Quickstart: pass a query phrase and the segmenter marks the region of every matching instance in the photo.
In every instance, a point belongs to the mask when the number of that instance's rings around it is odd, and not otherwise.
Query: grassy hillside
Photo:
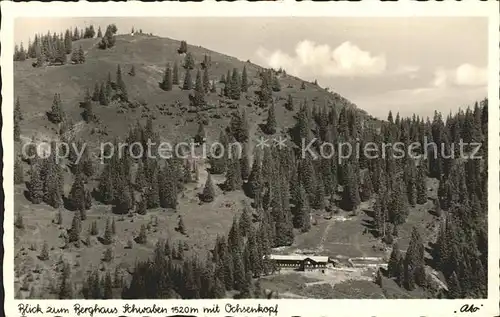
[[[117,66],[121,66],[130,101],[134,103],[147,104],[147,108],[126,109],[123,113],[116,104],[104,107],[96,104],[94,111],[106,127],[110,136],[124,136],[129,126],[146,114],[151,116],[162,137],[170,140],[178,136],[194,135],[197,125],[195,113],[186,113],[181,108],[189,105],[189,91],[182,90],[178,86],[169,92],[161,90],[159,86],[167,64],[179,63],[179,78],[182,85],[185,70],[181,67],[184,56],[177,53],[180,41],[141,34],[116,36],[116,46],[103,51],[97,47],[98,39],[86,39],[73,42],[73,48],[82,45],[86,53],[86,62],[82,64],[33,68],[30,60],[15,63],[15,95],[20,97],[25,118],[22,128],[22,135],[29,137],[36,134],[44,134],[53,135],[55,126],[46,121],[45,112],[50,110],[54,93],[60,93],[65,112],[72,118],[75,123],[81,120],[79,102],[83,101],[85,89],[89,88],[91,94],[95,84],[107,81],[108,72],[115,81]],[[196,68],[201,68],[200,64],[205,54],[211,56],[210,80],[217,80],[217,94],[209,94],[206,98],[207,103],[218,107],[206,114],[210,117],[207,133],[209,138],[218,136],[219,132],[227,123],[231,112],[239,107],[246,108],[250,123],[255,126],[267,118],[267,111],[253,104],[258,99],[254,92],[259,90],[260,80],[257,75],[263,68],[248,61],[244,61],[197,46],[188,45],[188,49],[194,56],[196,67],[191,72],[192,80],[196,78]],[[305,82],[305,89],[300,89],[303,80],[284,74],[280,79],[282,91],[273,95],[276,99],[276,113],[280,127],[289,127],[294,123],[293,112],[287,111],[283,106],[289,93],[298,104],[305,99],[318,105],[329,104],[353,106],[349,101],[334,93],[330,93],[324,89],[309,82]],[[251,86],[246,94],[242,94],[241,100],[235,101],[219,96],[223,84],[218,83],[221,77],[236,68],[241,72],[245,65]],[[88,138],[88,133],[93,125],[89,124],[86,128],[81,137]],[[133,65],[137,75],[133,77],[127,74]],[[157,106],[164,106],[168,109],[161,114]],[[213,116],[217,113],[220,119]]]

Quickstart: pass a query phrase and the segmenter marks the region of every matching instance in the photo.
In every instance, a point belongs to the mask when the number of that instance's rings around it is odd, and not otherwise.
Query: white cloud
[[[293,56],[279,50],[272,52],[260,47],[255,54],[268,66],[274,68],[283,68],[288,72],[297,76],[311,77],[312,76],[334,77],[349,76],[369,76],[381,74],[386,70],[386,61],[384,55],[373,56],[369,51],[364,51],[357,46],[347,41],[333,49],[328,44],[317,44],[311,41],[303,40],[296,45],[295,50],[295,55]]]
[[[448,70],[440,68],[435,71],[433,80],[432,84],[436,87],[444,87],[449,85],[462,86],[486,86],[488,81],[488,75],[487,68],[483,68],[479,67],[466,63],[461,65],[454,69]]]
[[[394,72],[395,75],[406,75],[413,79],[417,77],[417,73],[419,72],[420,68],[420,66],[412,65],[401,65],[403,66],[399,66]]]
[[[456,69],[455,77],[456,75],[455,80],[457,85],[468,86],[476,86],[487,85],[488,79],[488,75],[487,68],[480,68],[470,64],[463,64]]]
[[[436,87],[443,87],[447,85],[448,77],[448,73],[445,69],[441,68],[439,68],[434,72],[434,76],[432,84]]]

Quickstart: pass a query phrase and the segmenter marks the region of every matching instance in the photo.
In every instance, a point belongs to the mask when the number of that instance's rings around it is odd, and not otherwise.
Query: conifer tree
[[[277,124],[275,114],[275,109],[274,102],[271,102],[271,104],[268,110],[268,117],[266,123],[265,129],[267,134],[272,134],[276,133]]]
[[[71,228],[69,234],[69,242],[75,242],[77,246],[79,245],[81,229],[82,228],[81,221],[80,213],[75,211],[74,216],[72,222]]]
[[[316,184],[316,175],[312,160],[311,155],[305,155],[305,157],[300,160],[298,170],[298,174],[299,180],[304,187],[307,194],[312,198],[317,189]],[[268,173],[264,173],[264,175],[266,174]]]
[[[448,285],[448,297],[452,299],[463,298],[462,292],[463,293],[460,283],[460,281],[455,271],[454,271],[449,280]]]
[[[37,43],[36,47],[35,48],[35,52],[37,61],[36,63],[36,67],[42,67],[44,64],[46,60],[46,57],[43,51],[43,50],[42,46]]]
[[[146,244],[147,242],[147,238],[146,227],[145,225],[141,225],[140,231],[138,237],[136,238],[136,242],[140,244]]]
[[[215,147],[213,155],[209,158],[210,166],[210,172],[213,174],[222,174],[226,173],[227,163],[228,163],[227,156],[227,152],[228,146],[227,137],[223,129],[220,133],[218,141],[222,146]]]
[[[233,113],[231,120],[229,124],[229,128],[231,135],[235,138],[237,142],[244,143],[248,141],[249,137],[249,126],[246,111],[243,109],[242,111],[238,111]]]
[[[404,262],[404,258],[402,257],[399,262],[397,271],[399,275],[396,277],[396,281],[400,287],[404,287],[405,279],[404,280],[405,273]]]
[[[405,192],[403,190],[403,185],[400,178],[396,178],[394,181],[393,190],[390,199],[389,206],[388,211],[389,209],[389,221],[396,226],[404,223],[406,219],[408,211],[407,207],[406,196]]]
[[[129,75],[133,77],[136,76],[135,66],[133,65],[132,64],[130,71],[129,70]]]
[[[231,80],[229,86],[229,97],[234,100],[238,100],[240,99],[241,91],[241,79],[238,70],[234,68],[232,73]]]
[[[107,26],[104,36],[102,36],[101,40],[98,45],[100,49],[105,49],[112,48],[115,44],[116,38],[115,40],[115,35],[117,31],[116,25],[112,24]]]
[[[308,107],[306,101],[302,104],[297,116],[297,123],[295,127],[296,131],[297,131],[294,140],[297,145],[301,145],[303,143],[308,144],[312,138],[311,135],[311,121],[308,112]]]
[[[98,28],[97,34],[97,38],[102,38],[103,34],[102,36],[102,32],[100,26]]]
[[[397,242],[393,244],[392,250],[388,264],[387,272],[389,277],[398,277],[399,275],[399,263],[402,257],[401,253],[399,249],[399,244],[398,246]]]
[[[204,125],[202,121],[200,120],[198,123],[198,129],[196,134],[194,138],[194,142],[200,145],[204,143],[205,143],[206,138],[206,134]]]
[[[104,83],[101,83],[100,89],[99,92],[99,101],[100,105],[107,106],[108,104],[108,96],[107,96],[105,88]]]
[[[346,181],[345,185],[343,189],[343,209],[350,211],[355,211],[359,205],[360,201],[359,194],[358,183],[357,178],[349,162],[346,167]]]
[[[182,89],[185,90],[191,90],[192,88],[192,81],[191,77],[190,70],[191,69],[187,68],[185,74],[184,81]]]
[[[80,44],[78,51],[78,62],[81,64],[85,63],[86,57],[85,59],[85,54],[81,45]]]
[[[262,73],[261,76],[262,81],[261,83],[259,95],[259,103],[261,108],[263,108],[267,106],[270,101],[271,103],[272,99],[271,78],[271,77],[270,73],[266,71],[266,72]]]
[[[78,170],[80,170],[86,177],[90,177],[93,176],[95,171],[93,163],[88,151],[88,147],[84,147],[83,150],[82,157],[81,157],[79,162],[78,163]]]
[[[93,111],[93,106],[91,100],[90,91],[89,93],[88,87],[85,92],[84,100],[81,106],[84,109],[82,113],[82,117],[87,124],[96,120],[96,116]]]
[[[215,194],[215,193],[210,173],[208,173],[207,179],[205,184],[203,192],[201,196],[201,200],[205,202],[211,202],[214,200]]]
[[[224,91],[223,95],[230,98],[231,96],[231,85],[233,85],[232,79],[231,75],[230,70],[228,70],[225,78],[224,85]]]
[[[94,90],[92,96],[92,101],[99,101],[99,97],[100,91],[99,84],[97,83],[95,83]]]
[[[409,163],[405,169],[406,184],[406,188],[408,200],[409,205],[413,207],[416,205],[416,193],[417,195],[416,189],[417,191],[416,184],[416,171],[413,162],[409,162]]]
[[[147,212],[147,205],[145,200],[143,199],[142,199],[138,202],[137,203],[137,213],[141,215],[145,215]]]
[[[172,84],[175,85],[179,85],[179,79],[178,68],[178,64],[176,60],[173,67],[172,82]]]
[[[61,166],[56,162],[55,155],[51,155],[51,156],[43,160],[42,164],[43,164],[41,176],[43,187],[43,201],[54,208],[57,208],[61,205],[63,192],[63,176]],[[55,144],[54,141],[51,145],[51,153],[56,153]]]
[[[297,202],[297,212],[295,216],[296,220],[295,221],[296,227],[301,229],[302,232],[306,232],[310,230],[311,226],[310,216],[311,212],[309,203],[309,199],[303,187],[300,183],[299,188],[299,196]]]
[[[104,168],[103,172],[101,173],[99,182],[98,189],[100,200],[102,202],[105,204],[110,204],[113,202],[113,198],[115,194],[114,187],[114,183],[112,167],[111,167],[109,162]]]
[[[294,237],[293,232],[293,228],[292,224],[290,220],[289,211],[281,207],[278,202],[272,209],[271,212],[275,221],[275,237],[274,246],[277,247],[284,246],[288,246],[292,244]]]
[[[294,109],[294,105],[292,96],[289,93],[287,101],[285,104],[285,108],[290,111],[293,111]]]
[[[361,201],[367,201],[370,199],[373,192],[372,183],[372,181],[369,173],[364,173],[363,182],[361,186],[361,188],[360,197]]]
[[[15,120],[22,121],[24,119],[23,116],[21,109],[20,101],[19,97],[17,97],[14,110],[14,116]]]
[[[241,251],[240,246],[239,248],[233,249],[232,256],[233,257],[234,271],[233,276],[234,280],[233,289],[241,291],[245,283],[246,277],[244,265]]]
[[[183,178],[183,182],[187,184],[193,182],[192,173],[191,163],[189,161],[187,159],[184,165]]]
[[[427,200],[427,190],[425,176],[425,172],[424,168],[421,163],[417,170],[416,189],[416,203],[419,204],[424,204]]]
[[[201,110],[205,105],[205,90],[202,83],[201,74],[200,70],[198,70],[197,73],[195,84],[195,91],[193,99],[192,98],[193,105],[196,109]]]
[[[215,278],[213,292],[213,298],[225,298],[226,294],[226,292],[224,284],[219,278],[219,277],[216,276]]]
[[[75,27],[74,30],[72,40],[75,41],[79,40],[80,39],[80,35],[79,31],[77,27]]]
[[[186,230],[185,225],[183,221],[183,217],[181,216],[179,216],[178,224],[177,228],[180,233],[184,235],[186,234]],[[183,248],[179,248],[180,251]]]
[[[80,63],[80,59],[78,53],[78,52],[75,48],[75,51],[74,49],[71,55],[71,62],[74,64],[78,64]]]
[[[16,142],[20,141],[21,132],[20,129],[20,119],[19,121],[18,117],[14,116],[14,127],[13,131],[14,137],[14,141]]]
[[[111,276],[109,272],[106,272],[104,283],[103,299],[111,299],[113,298],[112,287],[112,281]]]
[[[203,62],[201,62],[202,69],[206,69],[210,68],[211,64],[211,61],[208,55],[205,54],[203,60]]]
[[[412,230],[410,242],[408,249],[406,253],[404,262],[405,276],[405,284],[408,290],[412,290],[415,288],[415,284],[421,286],[423,286],[426,280],[424,267],[425,265],[424,257],[424,253],[425,249],[423,244],[422,239],[415,226]]]
[[[117,89],[118,90],[122,100],[127,101],[128,99],[128,95],[125,83],[123,80],[122,75],[121,68],[119,64],[117,67],[116,79]]]
[[[14,184],[20,184],[24,183],[24,172],[22,163],[17,157],[14,166]]]
[[[105,90],[106,97],[108,98],[108,101],[112,99],[112,93],[113,89],[116,89],[116,83],[113,83],[111,78],[111,74],[109,71],[108,74],[105,86],[106,89]]]
[[[187,42],[185,41],[181,41],[179,49],[177,50],[178,54],[183,54],[187,53]]]
[[[314,208],[318,210],[322,210],[325,209],[325,204],[324,199],[325,195],[324,184],[322,178],[323,177],[319,177],[317,182],[316,185],[316,189],[314,199]]]
[[[58,295],[59,299],[72,299],[73,297],[73,291],[71,281],[71,272],[70,265],[64,262],[64,266],[61,278]]]
[[[228,236],[228,249],[231,250],[231,255],[233,263],[233,285],[234,289],[239,290],[239,288],[243,283],[244,275],[245,273],[243,259],[243,249],[242,251],[243,243],[243,239],[240,230],[240,226],[235,218],[233,218],[233,223]]]
[[[175,176],[177,172],[175,167],[171,162],[167,162],[161,174],[160,178],[161,185],[159,188],[159,196],[160,206],[164,208],[171,208],[176,209],[177,205],[178,178]]]
[[[183,66],[186,70],[190,70],[194,69],[195,63],[194,58],[191,52],[188,52],[185,57]]]
[[[71,30],[67,29],[64,36],[64,40],[65,52],[66,54],[70,54],[72,51],[72,40],[71,36],[70,31]]]
[[[160,202],[159,193],[159,185],[161,179],[159,174],[159,168],[156,161],[152,161],[144,166],[146,178],[149,185],[145,191],[145,197],[147,208],[155,208],[159,206],[159,200]],[[149,161],[145,161],[146,164]]]
[[[122,214],[126,214],[132,209],[134,204],[133,199],[133,193],[128,183],[124,183],[122,179],[121,181],[115,182],[115,193],[116,195],[113,200],[113,206],[114,204],[113,210],[115,213]]]
[[[225,190],[230,191],[232,191],[240,189],[243,184],[243,181],[241,177],[241,170],[239,160],[236,156],[233,156],[232,158],[228,160],[228,165],[226,173]]]
[[[142,193],[146,188],[148,185],[146,181],[146,178],[144,168],[145,170],[144,165],[140,164],[139,164],[136,171],[135,179],[134,181],[135,189]]]
[[[113,237],[111,225],[109,218],[106,221],[105,231],[104,233],[103,240],[103,244],[108,245],[112,243],[113,243]]]
[[[44,243],[42,247],[41,252],[39,256],[39,258],[41,261],[45,261],[49,259],[49,249],[48,245],[46,241],[44,241]]]
[[[76,175],[75,180],[72,186],[70,193],[68,197],[68,207],[72,210],[76,210],[85,209],[85,189],[84,185],[83,178],[80,172],[79,171]]]
[[[245,206],[239,220],[240,232],[243,237],[249,237],[249,232],[250,234],[252,224],[251,217],[251,211],[249,207],[250,206],[245,205]]]
[[[248,185],[250,192],[250,196],[251,198],[255,198],[259,195],[262,188],[262,182],[261,159],[261,154],[255,150],[254,153],[254,160],[252,165],[252,169],[249,176],[248,181]]]
[[[173,84],[172,77],[172,73],[170,67],[170,65],[167,65],[164,75],[163,80],[161,84],[161,89],[165,90],[166,91],[171,91],[172,89]]]
[[[204,92],[207,93],[209,92],[211,85],[210,86],[210,81],[209,77],[208,68],[204,68],[203,79],[203,84]]]
[[[105,262],[111,262],[113,258],[113,252],[111,248],[109,247],[107,247],[104,252],[102,260]]]
[[[63,121],[64,117],[64,111],[63,113],[61,102],[60,95],[56,93],[53,100],[51,111],[47,113],[49,120],[53,123],[57,124]]]
[[[385,238],[386,236],[386,218],[387,200],[385,196],[385,193],[380,192],[374,204],[374,222],[376,230],[377,236],[380,237]]]
[[[277,76],[273,75],[272,78],[272,91],[277,92],[281,91],[281,86],[279,80]]]
[[[248,89],[249,86],[248,81],[248,77],[246,67],[245,65],[243,68],[242,74],[241,87],[241,92],[242,92],[246,93]]]
[[[91,225],[90,232],[91,235],[95,236],[99,234],[98,230],[97,223],[96,221],[93,221]]]
[[[250,168],[250,161],[248,155],[248,143],[243,143],[242,150],[242,154],[240,159],[240,163],[241,173],[242,180],[246,180],[249,178],[251,166]]]

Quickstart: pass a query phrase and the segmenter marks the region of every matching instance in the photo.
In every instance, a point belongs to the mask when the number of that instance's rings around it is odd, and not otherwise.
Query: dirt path
[[[320,240],[317,248],[317,252],[319,253],[323,252],[324,248],[324,244],[328,236],[328,233],[330,229],[334,222],[329,221],[324,231]]]
[[[366,253],[362,251],[361,247],[360,249],[359,237],[356,233],[354,236],[353,242],[352,244],[356,251],[357,249],[363,258],[364,257],[366,256]]]

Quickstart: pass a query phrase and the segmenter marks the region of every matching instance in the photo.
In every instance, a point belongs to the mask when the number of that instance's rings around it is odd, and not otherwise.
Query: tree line
[[[27,50],[22,43],[15,45],[13,61],[24,61],[28,59],[37,59],[33,64],[34,67],[41,67],[45,65],[63,65],[67,63],[67,55],[71,53],[71,62],[74,64],[81,64],[85,62],[85,55],[81,45],[74,47],[73,42],[77,41],[81,39],[101,38],[101,42],[106,44],[104,48],[111,47],[114,43],[114,35],[117,30],[114,24],[107,27],[104,38],[100,26],[96,32],[93,25],[83,28],[66,29],[65,32],[58,33],[49,31],[45,34],[35,34],[33,41],[29,40]],[[102,48],[102,44],[98,47]]]

